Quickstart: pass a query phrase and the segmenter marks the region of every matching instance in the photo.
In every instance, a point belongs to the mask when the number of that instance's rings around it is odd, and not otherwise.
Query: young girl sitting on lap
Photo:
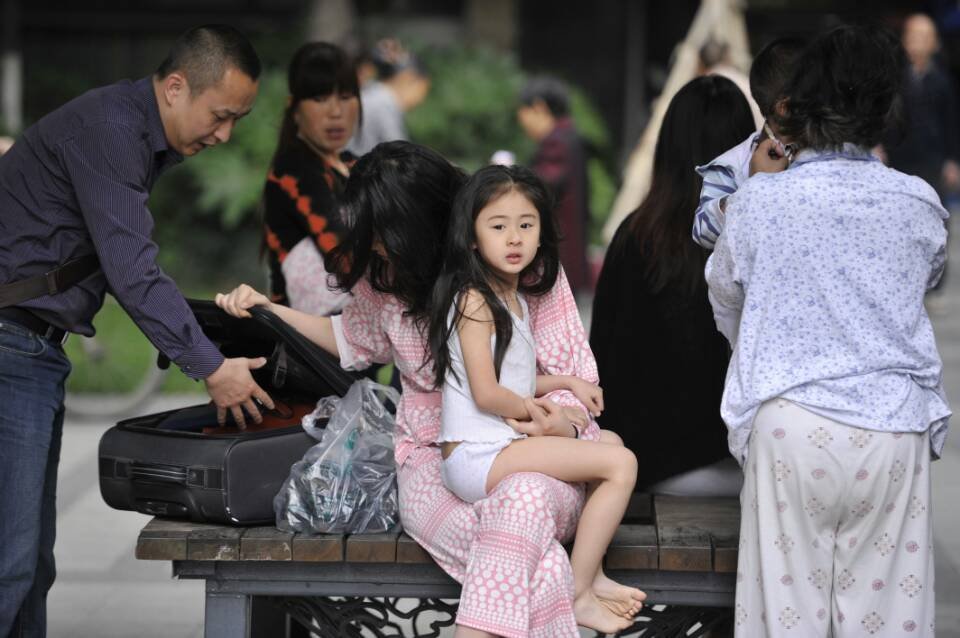
[[[576,377],[537,375],[535,350],[525,295],[540,295],[552,289],[559,269],[556,231],[545,187],[530,170],[518,167],[490,166],[478,171],[461,190],[454,202],[443,269],[434,289],[428,337],[438,386],[442,384],[442,422],[439,442],[442,448],[444,484],[468,503],[483,499],[508,475],[521,472],[540,472],[564,481],[594,483],[582,512],[571,557],[575,588],[574,611],[578,624],[612,634],[630,625],[645,596],[641,590],[613,584],[601,571],[602,558],[623,516],[636,480],[637,459],[612,432],[604,432],[599,443],[557,436],[543,436],[531,418],[539,408],[534,397],[559,389],[569,389],[597,415],[603,408],[601,388]],[[620,596],[598,598],[594,588],[609,592],[612,585]]]

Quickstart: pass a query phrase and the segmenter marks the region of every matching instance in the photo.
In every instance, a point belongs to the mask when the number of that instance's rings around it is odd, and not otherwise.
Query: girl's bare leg
[[[630,618],[634,617],[640,610],[643,602],[646,598],[646,594],[638,588],[625,586],[607,577],[601,564],[593,582],[592,587],[600,602],[618,614]],[[623,447],[623,441],[621,437],[612,431],[601,429],[599,442]],[[597,484],[596,482],[588,484],[586,498],[589,498]]]
[[[636,480],[637,462],[634,453],[621,446],[557,437],[533,437],[512,442],[496,458],[487,479],[488,492],[507,475],[527,471],[540,472],[568,482],[598,482],[585,503],[578,526],[571,559],[575,588],[574,612],[579,624],[607,633],[615,633],[631,625],[633,620],[618,614],[600,601],[592,587],[602,563],[602,558],[623,516]]]

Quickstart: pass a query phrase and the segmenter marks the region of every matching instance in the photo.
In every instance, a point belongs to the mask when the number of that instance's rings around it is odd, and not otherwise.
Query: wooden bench
[[[172,560],[174,577],[206,580],[205,637],[283,636],[274,623],[262,597],[360,597],[371,599],[413,598],[437,601],[459,598],[459,585],[443,572],[420,546],[403,532],[366,535],[330,535],[308,536],[280,531],[272,527],[235,528],[155,518],[139,534],[135,555],[142,560]],[[649,603],[673,606],[733,607],[739,526],[739,504],[736,498],[721,499],[636,495],[605,557],[605,568],[614,579],[646,590]],[[451,603],[437,602],[430,608],[436,611],[456,610]],[[297,616],[292,602],[281,611]]]

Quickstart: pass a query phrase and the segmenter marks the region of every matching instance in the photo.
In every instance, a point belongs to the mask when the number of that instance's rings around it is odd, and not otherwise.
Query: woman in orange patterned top
[[[328,43],[316,42],[303,45],[295,54],[288,69],[289,96],[282,123],[279,142],[269,172],[263,195],[264,227],[263,251],[269,263],[272,301],[314,314],[328,315],[340,311],[350,296],[328,288],[322,256],[337,244],[340,230],[339,201],[355,158],[344,150],[356,127],[360,116],[359,90],[355,65],[341,49]]]

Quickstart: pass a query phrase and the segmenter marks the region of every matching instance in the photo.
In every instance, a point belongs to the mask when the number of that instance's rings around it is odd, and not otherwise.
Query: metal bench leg
[[[250,638],[252,601],[250,596],[242,594],[229,594],[212,591],[208,582],[206,599],[204,638]]]
[[[255,596],[252,599],[251,613],[250,638],[311,638],[307,629],[292,619],[280,605],[271,597]]]

